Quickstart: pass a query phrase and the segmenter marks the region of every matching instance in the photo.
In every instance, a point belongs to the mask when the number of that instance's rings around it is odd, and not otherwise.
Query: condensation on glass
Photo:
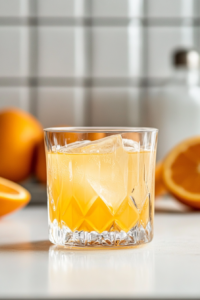
[[[64,245],[82,247],[110,247],[131,246],[150,242],[153,237],[154,199],[154,182],[157,141],[157,130],[149,128],[121,128],[68,127],[64,128],[51,128],[45,129],[45,138],[47,169],[48,218],[49,226],[49,240],[56,245]]]

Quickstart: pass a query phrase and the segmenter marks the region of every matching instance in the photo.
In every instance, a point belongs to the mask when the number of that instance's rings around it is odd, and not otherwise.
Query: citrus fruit
[[[164,184],[163,179],[162,172],[163,174],[163,164],[164,163],[160,162],[158,164],[157,162],[155,173],[155,197],[161,196],[167,193],[167,190]]]
[[[18,209],[24,206],[29,202],[31,197],[28,191],[19,185],[13,182],[6,179],[0,177],[0,217],[1,217]]]
[[[32,167],[32,163],[34,152],[36,145],[41,138],[43,134],[42,128],[40,124],[34,117],[27,113],[23,111],[14,108],[0,111],[0,130],[1,134],[0,143],[0,176],[16,182],[21,181],[25,179],[30,175]]]
[[[183,141],[174,148],[172,150],[167,156],[164,160],[163,165],[163,179],[164,183],[169,191],[179,200],[184,203],[192,207],[196,208],[200,208],[200,137],[195,137]]]
[[[46,183],[47,179],[46,170],[46,162],[45,153],[44,138],[42,138],[38,143],[36,147],[36,150],[34,162],[33,161],[34,167],[34,172],[39,181],[43,183]],[[60,134],[59,132],[53,132],[55,133],[49,132],[49,139],[51,144],[54,145],[56,139],[58,145],[63,146],[77,141],[78,139],[78,135],[75,133],[68,132],[64,132],[64,134]],[[69,126],[64,126],[67,127]]]
[[[35,174],[37,178],[38,178],[40,182],[45,183],[46,183],[47,178],[46,173],[46,161],[45,154],[44,139],[42,139],[38,144],[36,148],[36,155],[35,170]]]
[[[99,140],[100,139],[105,137],[106,136],[105,133],[88,133],[88,138],[87,139],[91,141]]]
[[[48,138],[50,142],[51,145],[55,145],[55,141],[57,144],[57,145],[64,146],[71,143],[76,142],[78,139],[78,134],[73,132],[65,132],[65,127],[70,127],[66,125],[66,126],[55,126],[52,128],[56,128],[58,127],[58,130],[63,129],[63,133],[61,130],[60,132],[52,131],[51,130],[46,134],[48,134]]]

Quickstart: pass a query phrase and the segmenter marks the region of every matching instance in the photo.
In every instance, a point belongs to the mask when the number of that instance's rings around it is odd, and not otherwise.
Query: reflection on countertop
[[[122,293],[126,296],[136,293],[139,293],[142,289],[144,294],[149,293],[152,289],[154,285],[154,251],[148,249],[148,246],[140,247],[134,249],[114,250],[71,250],[63,249],[57,246],[52,246],[49,250],[49,286],[52,293],[68,291],[70,293],[76,290],[76,295],[81,295],[83,289],[88,289],[87,291],[90,295],[93,293],[103,297],[114,292],[115,296]]]

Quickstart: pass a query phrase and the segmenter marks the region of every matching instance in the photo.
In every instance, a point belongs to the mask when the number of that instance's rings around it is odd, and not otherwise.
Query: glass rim
[[[149,133],[158,132],[158,129],[149,127],[49,127],[49,128],[42,129],[45,131],[43,132],[49,132],[54,133],[52,132],[57,132],[64,133],[62,132],[79,133],[123,133],[142,133],[146,132]]]

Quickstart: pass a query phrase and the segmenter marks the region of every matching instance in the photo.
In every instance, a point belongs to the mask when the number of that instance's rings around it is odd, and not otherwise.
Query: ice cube
[[[123,137],[123,145],[126,151],[131,152],[139,151],[140,149],[140,143],[137,142],[130,139],[124,139]]]
[[[122,146],[122,140],[121,135],[113,135],[115,136],[111,136],[95,141],[89,141],[87,140],[75,142],[60,148],[59,152],[66,153],[82,154],[97,153],[109,153],[114,152],[117,147]]]
[[[122,139],[121,135],[113,135],[105,138],[99,139],[101,140],[94,141],[90,143],[83,148],[81,149],[81,153],[102,153],[114,153],[117,148],[122,147]]]
[[[88,144],[92,142],[88,140],[83,140],[85,141],[77,141],[73,143],[71,143],[67,145],[60,147],[59,150],[60,153],[78,153],[80,152],[79,149]]]
[[[127,194],[128,166],[128,153],[124,150],[121,135],[113,135],[91,143],[88,145],[82,148],[81,152],[87,154],[94,154],[92,155],[88,155],[87,161],[86,176],[87,180],[98,195],[111,210],[113,212],[115,212],[125,198]]]
[[[95,141],[91,141],[87,140],[81,141],[77,141],[68,145],[67,145],[60,147],[55,147],[52,149],[56,152],[65,153],[83,154],[96,153],[110,153],[114,152],[116,148],[122,146],[122,140],[121,135],[113,135],[115,136],[111,136]],[[133,143],[127,145],[129,145],[133,148],[133,144],[134,142],[131,139],[130,141],[133,142]]]

